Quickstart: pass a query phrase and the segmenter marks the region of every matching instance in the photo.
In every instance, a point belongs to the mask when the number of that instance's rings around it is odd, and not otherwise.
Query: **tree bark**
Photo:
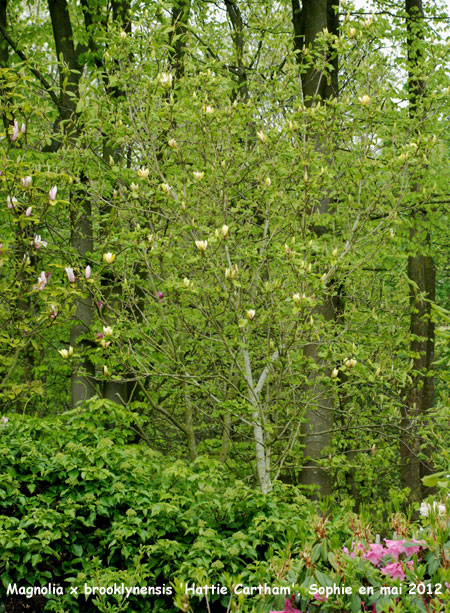
[[[406,392],[406,397],[402,409],[402,431],[400,448],[402,461],[401,472],[402,486],[410,488],[410,501],[420,501],[424,495],[421,477],[432,471],[431,466],[421,462],[419,455],[422,442],[418,432],[421,420],[434,403],[434,378],[432,372],[432,365],[434,357],[434,326],[431,310],[431,303],[435,301],[435,287],[436,277],[434,259],[429,255],[430,237],[428,231],[423,231],[427,221],[427,214],[425,210],[413,210],[412,215],[412,226],[410,231],[411,245],[417,251],[408,258],[408,276],[410,283],[410,332],[411,336],[410,353],[413,357],[412,382]],[[421,120],[420,115],[420,101],[425,91],[425,84],[421,74],[421,52],[420,45],[424,37],[424,16],[422,0],[404,0],[407,16],[407,42],[409,73],[408,78],[409,100],[409,114],[411,121],[416,124],[414,132],[418,132]],[[412,188],[413,193],[419,191],[421,187],[417,182]]]
[[[331,474],[319,464],[324,452],[331,443],[331,432],[334,420],[334,396],[330,390],[321,380],[321,375],[329,373],[331,368],[318,357],[323,340],[319,339],[316,343],[306,345],[304,353],[320,368],[314,368],[311,377],[311,390],[315,405],[307,409],[302,430],[305,461],[300,476],[300,481],[303,485],[316,486],[321,497],[331,494]],[[333,34],[337,34],[338,28],[337,0],[304,0],[300,9],[299,0],[292,0],[292,16],[294,31],[294,45],[298,65],[302,67],[304,49],[315,50],[317,35],[326,29]],[[332,70],[326,74],[317,69],[314,61],[307,65],[302,73],[302,92],[306,106],[311,106],[318,100],[325,100],[337,95],[338,89],[338,62],[337,53],[330,46],[326,51],[328,64],[332,65]],[[325,322],[335,322],[337,314],[331,291],[326,293],[322,303],[315,309]],[[330,202],[329,194],[323,193],[318,205],[318,212],[325,214],[329,212]],[[312,134],[317,151],[324,152],[324,147],[320,135]],[[312,229],[319,236],[325,233],[325,229],[318,225]]]
[[[79,98],[78,85],[81,74],[78,52],[75,45],[68,7],[66,0],[48,0],[49,9],[58,61],[60,85],[59,100],[59,112],[65,132],[70,139],[76,138],[78,130],[75,102]],[[93,305],[91,295],[85,291],[83,296],[77,299],[75,304],[74,323],[71,330],[70,343],[81,357],[73,371],[71,379],[72,406],[75,408],[92,397],[95,393],[94,384],[95,370],[87,354],[90,344],[88,340],[79,338],[89,331],[93,316]],[[93,252],[93,233],[91,204],[83,189],[86,179],[81,171],[80,178],[80,189],[75,189],[73,197],[75,208],[71,218],[71,245],[78,254],[80,262],[87,264],[88,254]]]

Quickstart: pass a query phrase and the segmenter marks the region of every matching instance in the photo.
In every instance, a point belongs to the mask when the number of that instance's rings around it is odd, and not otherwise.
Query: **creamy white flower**
[[[196,246],[200,251],[205,252],[207,248],[208,244],[208,241],[206,240],[196,240],[195,243]]]
[[[247,314],[248,319],[253,320],[255,317],[256,313],[255,309],[250,309],[246,311],[246,316]]]
[[[370,103],[371,99],[369,95],[366,94],[358,98],[359,102],[363,105],[367,105]]]
[[[161,86],[165,87],[166,88],[170,88],[172,87],[173,77],[171,73],[163,72],[158,76],[158,80]]]

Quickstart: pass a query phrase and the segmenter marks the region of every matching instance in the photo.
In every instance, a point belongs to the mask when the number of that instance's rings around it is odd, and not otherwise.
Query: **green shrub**
[[[311,534],[314,509],[295,488],[278,485],[272,496],[263,496],[260,492],[231,479],[222,465],[203,458],[190,466],[179,460],[171,460],[134,441],[137,416],[106,401],[96,400],[87,410],[72,412],[50,420],[13,415],[0,429],[0,569],[3,597],[10,583],[26,586],[53,585],[65,588],[64,596],[48,595],[45,610],[109,610],[175,611],[174,597],[182,608],[185,599],[174,593],[151,596],[95,596],[86,602],[84,595],[69,595],[69,586],[104,586],[122,583],[127,586],[165,586],[168,591],[172,582],[230,583],[239,577],[246,584],[286,582],[283,572],[276,567],[276,560],[283,558],[294,542],[304,541]],[[190,606],[205,610],[200,598],[192,598]]]

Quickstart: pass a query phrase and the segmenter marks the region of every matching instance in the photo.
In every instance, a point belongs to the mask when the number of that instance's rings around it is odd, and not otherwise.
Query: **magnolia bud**
[[[257,134],[257,137],[261,143],[266,143],[267,139],[267,137],[264,132],[260,131],[257,131],[256,136]]]

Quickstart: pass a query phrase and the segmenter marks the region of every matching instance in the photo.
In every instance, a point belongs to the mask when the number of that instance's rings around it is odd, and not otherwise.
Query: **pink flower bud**
[[[69,281],[71,283],[75,283],[76,279],[74,273],[73,268],[69,267],[66,267],[65,270],[66,273]]]
[[[97,301],[97,306],[99,310],[101,310],[103,306],[103,303],[101,301]]]
[[[158,298],[158,299],[162,299],[164,297],[164,293],[159,291],[156,294]]]
[[[49,190],[49,197],[50,201],[54,201],[56,198],[57,193],[58,189],[56,185]]]
[[[19,129],[17,120],[15,119],[13,124],[13,128],[12,132],[11,141],[13,141],[17,140],[19,133]]]
[[[21,178],[21,182],[22,186],[26,188],[30,186],[32,182],[32,177],[30,176],[26,176]]]
[[[32,212],[32,208],[31,206],[27,208],[25,213],[26,217],[30,217],[30,216]]]
[[[49,315],[50,319],[53,320],[57,317],[58,313],[54,305],[51,305],[51,311]]]
[[[26,127],[25,123],[22,123],[21,126],[21,131],[24,135],[26,132]]]
[[[16,204],[18,203],[17,199],[8,195],[7,198],[7,208],[10,209],[14,209]]]
[[[91,274],[91,269],[90,265],[87,265],[85,271],[85,279],[88,280],[90,278]]]

